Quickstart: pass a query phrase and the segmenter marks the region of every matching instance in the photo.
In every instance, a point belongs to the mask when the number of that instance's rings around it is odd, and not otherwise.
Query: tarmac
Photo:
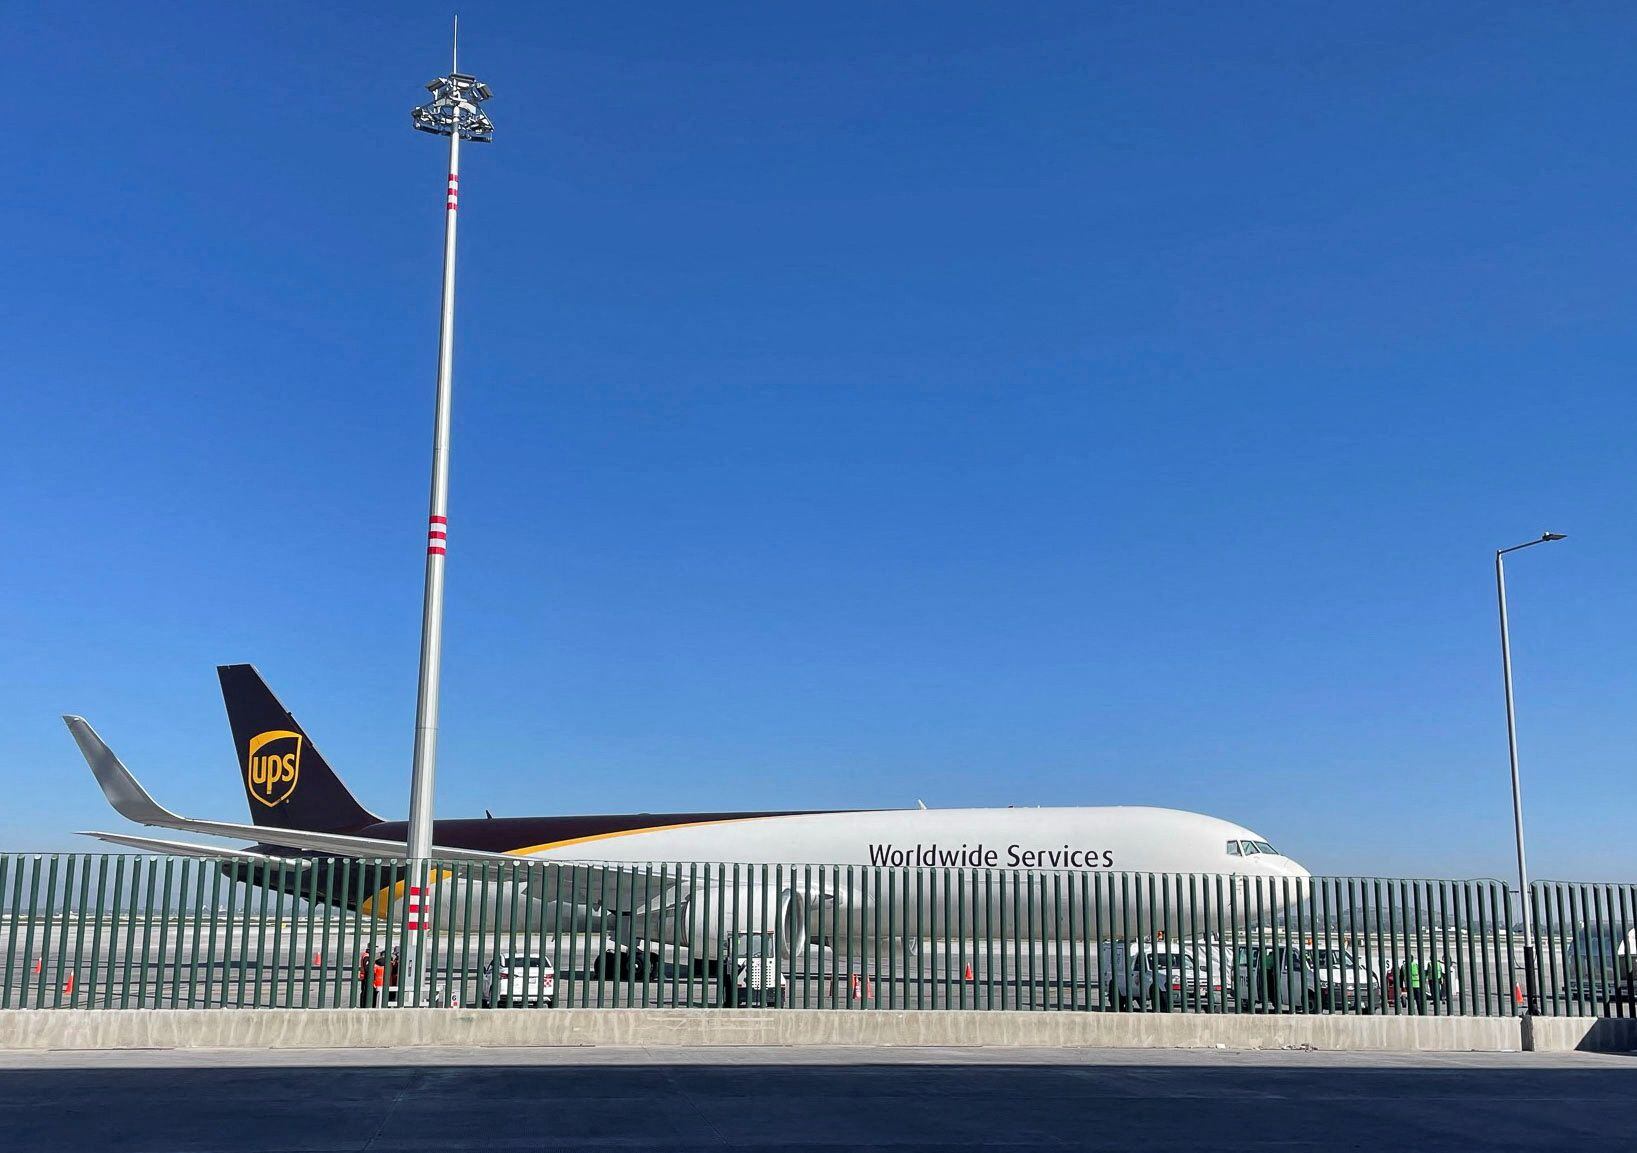
[[[351,1153],[364,1150],[782,1150],[1199,1150],[1205,1153],[1281,1150],[1549,1150],[1630,1148],[1637,1129],[1637,1057],[1587,1053],[1423,1053],[1189,1050],[723,1047],[68,1051],[0,1052],[0,1150],[123,1151],[130,1153]]]

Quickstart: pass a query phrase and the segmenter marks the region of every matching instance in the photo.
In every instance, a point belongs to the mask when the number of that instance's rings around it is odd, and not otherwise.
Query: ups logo
[[[246,761],[247,791],[254,800],[271,807],[283,802],[294,792],[299,776],[302,735],[281,729],[261,733],[251,738],[248,744]]]

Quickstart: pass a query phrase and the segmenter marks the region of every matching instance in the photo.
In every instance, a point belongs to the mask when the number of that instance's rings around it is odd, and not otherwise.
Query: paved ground
[[[1281,1150],[1615,1150],[1637,1145],[1637,1056],[1269,1052],[718,1048],[709,1050],[573,1049],[12,1053],[0,1055],[0,1150],[271,1153],[275,1151],[632,1149],[678,1151],[714,1149],[1115,1150]]]

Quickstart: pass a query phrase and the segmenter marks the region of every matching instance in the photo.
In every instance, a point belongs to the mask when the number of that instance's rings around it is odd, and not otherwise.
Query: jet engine
[[[786,959],[804,954],[808,946],[808,903],[803,893],[791,888],[776,889],[755,884],[698,886],[657,912],[658,918],[638,918],[638,933],[654,945],[684,949],[693,961],[713,961],[738,935],[748,933],[772,934],[779,954]],[[646,921],[656,932],[645,932],[642,924]]]

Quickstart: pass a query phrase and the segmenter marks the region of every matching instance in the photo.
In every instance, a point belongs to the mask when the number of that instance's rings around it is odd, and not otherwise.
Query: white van
[[[1247,947],[1239,984],[1246,998],[1257,1006],[1278,1011],[1317,1012],[1351,1010],[1366,1013],[1380,1012],[1385,1007],[1381,976],[1349,949],[1301,947],[1281,944],[1269,947]]]
[[[1209,973],[1209,967],[1196,959],[1196,950],[1189,946],[1169,944],[1162,940],[1151,944],[1147,942],[1105,941],[1099,944],[1099,977],[1105,1004],[1121,1010],[1141,1004],[1163,1012],[1173,1009],[1222,1011],[1225,1003],[1221,975]]]
[[[1208,939],[1188,940],[1182,946],[1191,953],[1202,978],[1209,982],[1212,992],[1219,994],[1224,1004],[1243,1008],[1245,1003],[1243,990],[1240,983],[1242,978],[1234,948],[1213,937]]]

